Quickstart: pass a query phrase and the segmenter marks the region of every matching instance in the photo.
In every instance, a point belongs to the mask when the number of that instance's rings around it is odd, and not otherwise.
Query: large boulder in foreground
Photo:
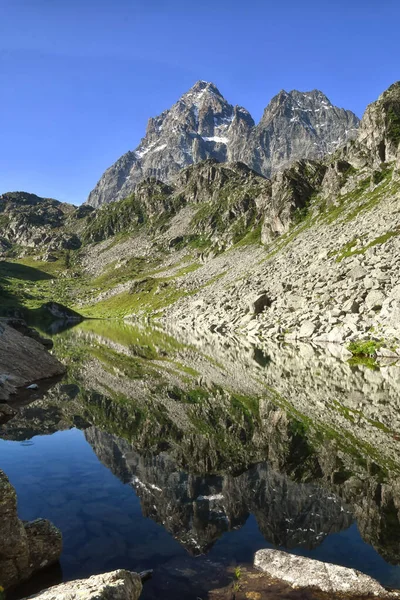
[[[0,401],[4,401],[8,400],[11,394],[15,393],[16,388],[24,386],[37,380],[48,378],[63,374],[66,368],[53,356],[49,353],[41,342],[31,337],[29,333],[25,335],[20,331],[18,331],[5,320],[0,320]]]
[[[141,578],[139,574],[123,570],[117,570],[112,572],[93,576],[87,579],[77,580],[57,585],[30,597],[41,600],[137,600],[141,594],[142,588]]]
[[[347,597],[352,596],[369,596],[381,598],[399,598],[400,594],[396,592],[391,592],[382,587],[376,580],[354,569],[348,568],[303,557],[272,549],[263,549],[255,553],[254,566],[271,577],[286,582],[294,588],[302,588],[315,589],[332,594],[343,594]]]
[[[5,589],[16,586],[26,580],[34,573],[58,561],[62,550],[62,539],[61,532],[46,519],[38,519],[32,522],[24,522],[19,519],[17,513],[17,499],[15,491],[4,472],[0,470],[0,585]]]

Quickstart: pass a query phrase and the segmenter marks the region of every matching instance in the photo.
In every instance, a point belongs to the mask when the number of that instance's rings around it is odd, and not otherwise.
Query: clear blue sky
[[[157,115],[172,104],[199,79],[213,81],[230,103],[244,105],[257,121],[273,95],[283,88],[305,90],[320,88],[335,104],[351,109],[361,116],[365,107],[393,82],[400,79],[400,47],[399,40],[400,2],[395,0],[203,0],[196,2],[189,0],[0,0],[0,191],[24,190],[78,204],[84,201],[103,171],[127,150],[135,148],[144,134],[148,117]]]

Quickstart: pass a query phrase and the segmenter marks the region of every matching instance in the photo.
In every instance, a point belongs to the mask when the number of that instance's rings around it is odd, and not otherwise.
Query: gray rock
[[[18,584],[29,578],[35,572],[58,561],[62,550],[62,540],[60,531],[48,521],[41,519],[28,523],[24,523],[17,517],[17,500],[15,491],[4,472],[0,471],[0,546],[1,550],[0,557],[0,582],[5,589]]]
[[[309,322],[308,320],[303,322],[298,333],[298,338],[308,338],[312,336],[316,328],[316,325],[310,321]]]
[[[268,295],[264,293],[249,302],[249,308],[251,313],[255,315],[259,314],[260,313],[271,305],[271,300]]]
[[[357,280],[362,279],[367,275],[367,271],[361,266],[359,265],[352,268],[349,273],[349,277],[354,280]]]
[[[77,580],[61,584],[50,588],[30,597],[40,600],[138,600],[142,590],[141,578],[139,574],[121,569],[111,572],[105,574],[95,575],[86,579]]]
[[[384,301],[386,297],[384,293],[379,290],[373,290],[368,293],[368,294],[365,299],[365,303],[368,308],[374,310],[378,310],[381,308]]]
[[[349,299],[348,301],[343,304],[343,310],[347,313],[352,313],[354,314],[359,312],[360,306],[359,302],[357,300],[353,299]]]
[[[0,400],[5,401],[9,399],[10,395],[15,392],[18,387],[26,386],[29,382],[62,374],[65,372],[65,367],[53,356],[48,352],[40,342],[32,338],[28,330],[28,335],[24,335],[9,325],[7,320],[0,321],[0,373],[7,375],[0,379]]]
[[[333,106],[325,95],[317,90],[304,93],[294,90],[288,93],[283,90],[273,98],[267,107],[259,124],[255,124],[250,114],[244,108],[230,105],[223,97],[214,84],[200,80],[168,110],[149,120],[145,136],[135,151],[129,151],[105,172],[88,198],[88,204],[95,207],[126,197],[133,192],[139,182],[148,177],[153,177],[168,183],[180,169],[208,158],[214,158],[221,162],[240,161],[261,174],[268,177],[299,159],[306,158],[317,158],[334,151],[342,143],[355,136],[359,121],[353,113]]]
[[[24,525],[27,536],[30,558],[30,568],[35,572],[58,561],[62,551],[62,538],[61,533],[50,521],[43,519],[36,519],[35,521],[24,523]]]
[[[290,584],[295,588],[310,588],[333,594],[342,594],[358,596],[378,596],[382,598],[399,598],[400,594],[385,590],[377,581],[362,573],[353,569],[322,562],[312,559],[294,555],[281,551],[269,549],[256,551],[254,562],[254,566],[270,576]]]

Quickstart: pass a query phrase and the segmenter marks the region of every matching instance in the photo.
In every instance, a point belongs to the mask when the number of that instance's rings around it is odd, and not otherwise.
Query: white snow
[[[151,152],[157,152],[163,150],[167,147],[167,144],[163,144],[155,147],[154,143],[149,146],[149,147],[142,150],[136,151],[135,150],[135,154],[137,158],[141,158],[147,154]]]
[[[164,150],[167,146],[167,144],[164,144],[157,146],[150,151],[154,152],[158,152]]]
[[[213,137],[203,137],[201,138],[205,141],[209,141],[219,143],[227,144],[230,141],[225,137],[215,136]]]
[[[155,490],[158,491],[162,492],[162,489],[159,487],[153,484],[148,484],[148,485],[150,488]]]
[[[144,484],[137,476],[134,476],[131,483],[134,484],[138,485],[138,486],[148,490],[148,488],[150,488],[154,490],[162,492],[162,489],[152,484],[147,484],[149,485]]]
[[[224,498],[223,494],[220,493],[220,494],[211,495],[207,496],[198,496],[197,501],[207,500],[210,501],[217,500],[221,500]]]
[[[150,150],[150,148],[145,149],[136,151],[135,150],[135,155],[137,158],[141,158],[147,154]]]
[[[229,116],[231,117],[215,117],[214,115],[214,123],[216,127],[220,126],[221,125],[226,125],[231,124],[234,118],[234,115]]]

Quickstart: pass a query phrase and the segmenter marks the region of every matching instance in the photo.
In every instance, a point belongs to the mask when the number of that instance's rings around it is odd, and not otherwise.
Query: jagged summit
[[[242,107],[229,104],[214,83],[198,80],[173,106],[156,117],[149,119],[146,134],[136,149],[128,152],[106,171],[90,195],[87,202],[94,207],[128,196],[144,178],[152,177],[168,183],[180,169],[212,157],[221,162],[242,162],[266,177],[301,158],[318,158],[327,153],[335,151],[338,146],[355,136],[359,119],[351,112],[333,106],[325,95],[318,90],[307,92],[281,90],[266,107],[260,123],[256,125],[249,112]]]
[[[194,94],[199,94],[207,92],[212,93],[218,95],[222,97],[222,95],[217,87],[214,83],[205,81],[203,80],[199,80],[194,84],[191,89],[182,96],[185,97]]]

